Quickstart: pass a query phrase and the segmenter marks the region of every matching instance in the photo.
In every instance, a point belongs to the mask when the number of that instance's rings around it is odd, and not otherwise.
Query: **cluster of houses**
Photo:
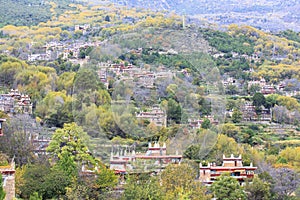
[[[56,41],[52,41],[47,43],[40,49],[38,53],[32,53],[28,55],[27,60],[31,62],[36,61],[52,61],[57,59],[60,57],[76,64],[80,63],[79,54],[80,56],[80,49],[90,47],[100,46],[102,42],[98,41],[93,42],[89,41],[75,41],[77,42],[71,41],[62,41],[60,42]],[[86,35],[91,28],[90,24],[85,24],[83,25],[75,25],[74,30],[74,32],[82,32],[83,35]]]
[[[156,105],[147,111],[142,111],[138,113],[136,113],[136,118],[138,119],[147,120],[151,123],[153,123],[157,126],[162,127],[166,127],[167,125],[167,116],[165,112],[157,105]]]
[[[142,173],[146,173],[150,172],[157,173],[161,172],[167,165],[171,163],[176,164],[180,163],[182,159],[182,155],[167,155],[167,151],[166,144],[161,145],[157,142],[153,143],[155,144],[149,143],[146,153],[141,153],[135,152],[135,149],[130,149],[126,147],[126,149],[119,148],[115,151],[114,149],[111,153],[110,162],[110,169],[115,171],[118,174],[136,173],[137,172]]]
[[[139,87],[149,88],[150,89],[154,89],[155,87],[155,81],[158,79],[170,79],[175,76],[176,76],[176,73],[166,69],[162,68],[159,71],[155,72],[150,71],[127,63],[99,63],[98,77],[99,76],[101,81],[106,85],[108,84],[108,79],[111,78],[117,78],[124,81],[132,81],[136,83]]]
[[[0,94],[0,110],[6,113],[17,113],[28,114],[32,114],[32,105],[30,97],[28,95],[20,93],[18,90],[10,89],[12,90],[8,93],[4,94]]]
[[[167,115],[165,111],[158,106],[160,105],[154,105],[154,106],[150,108],[146,111],[141,111],[137,113],[136,114],[136,118],[139,120],[148,120],[151,124],[152,122],[155,126],[162,127],[167,127]],[[212,116],[210,115],[206,116],[205,115],[203,119],[199,119],[189,118],[187,122],[188,127],[192,129],[197,129],[201,128],[201,124],[203,123],[204,119],[208,119],[210,122],[210,124],[217,125],[219,124],[219,121]]]
[[[123,179],[125,174],[148,173],[152,173],[156,174],[164,170],[167,165],[172,164],[180,164],[183,160],[182,155],[174,154],[176,155],[168,155],[167,152],[166,144],[160,145],[160,143],[156,142],[154,144],[150,142],[147,151],[144,153],[136,153],[134,149],[130,150],[126,147],[125,149],[119,148],[111,152],[110,163],[110,169],[115,171],[115,173],[120,175],[121,179]],[[255,171],[258,167],[254,167],[252,163],[248,166],[243,165],[241,154],[236,158],[233,154],[229,157],[223,156],[223,162],[221,166],[217,166],[216,163],[210,163],[205,166],[201,163],[199,165],[199,175],[198,179],[206,185],[209,186],[215,181],[217,177],[224,173],[228,173],[231,176],[237,179],[241,185],[244,185],[247,180],[251,180],[254,176]]]
[[[75,33],[77,31],[81,31],[83,35],[86,35],[89,30],[91,27],[91,25],[89,24],[85,24],[83,25],[75,25]]]
[[[204,119],[188,119],[188,126],[193,129],[197,129],[201,128],[201,124],[203,123]],[[211,124],[215,125],[219,124],[219,121],[212,116],[210,114],[209,116],[205,116],[205,118],[209,120]]]
[[[36,61],[49,61],[58,59],[60,56],[63,59],[69,60],[71,62],[76,64],[80,61],[79,57],[80,53],[80,49],[84,49],[88,47],[91,47],[100,46],[101,42],[78,42],[66,43],[54,41],[52,41],[43,46],[42,50],[40,51],[44,53],[33,53],[28,55],[28,59],[27,60],[31,62]]]
[[[268,109],[263,107],[261,110],[260,115],[257,115],[256,109],[255,106],[253,106],[251,102],[245,102],[244,105],[243,104],[241,108],[242,116],[243,120],[246,121],[272,121],[272,109]]]
[[[260,60],[260,56],[256,53],[254,53],[251,55],[244,54],[240,54],[236,52],[231,52],[232,59],[233,58],[243,58],[250,61],[258,62]],[[218,58],[226,56],[226,54],[224,53],[213,53],[213,55],[211,55],[215,58]]]
[[[261,80],[253,80],[248,82],[248,92],[252,86],[257,86],[260,92],[265,95],[272,94],[276,93],[277,89],[278,91],[282,91],[284,89],[284,85],[283,84],[273,85],[267,84],[266,80],[263,78],[259,79]],[[236,86],[238,88],[243,88],[243,83],[242,85],[241,81],[237,80],[232,77],[228,77],[222,81],[224,88],[226,88],[230,85]]]

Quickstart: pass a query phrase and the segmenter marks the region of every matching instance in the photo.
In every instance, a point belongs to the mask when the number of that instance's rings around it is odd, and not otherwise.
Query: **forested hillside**
[[[257,1],[251,0],[247,1],[231,0],[224,0],[220,1],[216,0],[191,0],[187,1],[179,0],[146,0],[142,1],[138,0],[109,0],[112,2],[122,5],[139,8],[145,8],[157,11],[167,11],[171,12],[174,11],[181,16],[185,15],[192,20],[196,19],[202,21],[198,24],[202,24],[203,22],[216,23],[219,25],[228,25],[232,23],[242,25],[247,24],[263,30],[272,31],[277,31],[289,29],[299,31],[299,23],[300,17],[297,11],[300,5],[298,1],[294,0],[290,0],[286,1],[282,0],[267,0]]]
[[[72,9],[69,4],[79,1],[69,0],[54,1],[34,0],[24,0],[26,1],[18,0],[11,0],[9,1],[5,0],[1,0],[0,17],[0,28],[6,25],[27,26],[31,26],[39,24],[41,22],[47,22],[47,21],[55,18],[64,12],[68,10]]]
[[[277,33],[265,32],[252,26],[232,24],[222,28],[215,26],[200,26],[187,19],[183,25],[182,17],[174,13],[153,11],[116,5],[106,1],[87,3],[60,1],[42,2],[34,1],[13,1],[8,5],[23,6],[23,10],[16,14],[14,10],[6,9],[9,14],[1,16],[0,43],[0,118],[5,118],[3,134],[0,138],[0,169],[9,164],[12,157],[16,164],[16,196],[21,199],[49,199],[53,198],[78,199],[211,199],[212,193],[222,200],[225,190],[232,187],[228,192],[229,199],[298,199],[299,193],[300,102],[300,33],[288,29]],[[244,178],[242,184],[230,176],[220,176],[211,187],[204,186],[199,180],[199,166],[222,165],[223,158],[232,154],[236,157],[241,154],[244,166],[258,167],[254,174],[248,171],[246,175],[251,175],[251,184]],[[155,149],[161,146],[159,156],[170,158],[168,162],[164,162],[161,157],[157,160],[150,159],[152,144]],[[114,160],[121,157],[125,160]]]

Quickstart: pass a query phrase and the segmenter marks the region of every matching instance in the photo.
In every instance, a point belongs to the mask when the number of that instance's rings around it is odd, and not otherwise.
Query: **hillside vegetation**
[[[265,32],[251,26],[233,24],[226,27],[200,27],[190,22],[183,26],[181,17],[174,13],[149,11],[139,8],[129,8],[112,4],[106,1],[87,3],[53,1],[49,2],[23,1],[24,10],[13,18],[4,20],[0,32],[0,88],[2,93],[7,93],[13,88],[30,97],[34,113],[1,112],[1,117],[7,118],[4,136],[0,138],[0,151],[16,159],[17,173],[17,196],[24,199],[48,199],[53,198],[76,199],[138,199],[142,198],[165,199],[211,199],[208,193],[214,190],[193,181],[197,176],[200,161],[204,166],[211,162],[221,165],[223,155],[242,155],[245,166],[252,163],[259,168],[253,185],[247,185],[244,192],[238,183],[228,178],[221,178],[221,182],[234,186],[241,195],[234,193],[232,199],[292,199],[298,194],[300,163],[299,157],[300,139],[300,44],[299,33],[289,30],[276,33]],[[149,176],[145,162],[136,164],[139,176],[133,175],[120,180],[108,166],[112,150],[122,153],[121,148],[143,152],[147,149],[149,141],[165,142],[168,148],[168,154],[183,154],[184,164],[166,167],[162,175]],[[138,113],[149,112],[153,108],[159,108],[164,115],[164,125],[158,125],[150,119],[138,118]],[[35,148],[46,147],[47,154],[39,156],[33,153]],[[122,194],[114,192],[121,181],[126,181]],[[44,142],[51,139],[46,145],[34,145],[36,138]],[[279,173],[287,173],[287,181],[282,183]],[[32,16],[26,9],[37,7]],[[264,197],[252,197],[253,191]],[[85,176],[83,172],[92,173],[96,176]],[[43,133],[36,133],[38,126]],[[294,183],[286,187],[285,182]],[[33,21],[25,21],[29,16]]]

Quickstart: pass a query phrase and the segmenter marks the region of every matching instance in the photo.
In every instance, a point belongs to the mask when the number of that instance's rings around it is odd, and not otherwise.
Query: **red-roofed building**
[[[222,166],[218,166],[217,167],[215,163],[211,163],[207,165],[209,166],[203,166],[201,162],[200,165],[200,175],[199,179],[205,184],[207,185],[211,185],[217,178],[219,176],[224,173],[228,173],[233,177],[237,179],[240,183],[242,185],[244,184],[245,180],[254,178],[254,172],[257,168],[258,167],[253,167],[252,163],[248,166],[243,166],[241,154],[237,157],[234,157],[233,154],[229,157],[225,157],[227,156],[223,155],[223,162]]]

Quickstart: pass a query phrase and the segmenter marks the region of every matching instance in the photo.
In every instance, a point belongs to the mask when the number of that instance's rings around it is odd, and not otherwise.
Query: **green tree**
[[[253,106],[258,107],[262,106],[266,104],[266,100],[263,94],[261,93],[255,93],[252,100],[253,100]]]
[[[201,115],[209,115],[211,112],[211,102],[203,97],[200,97],[199,102],[198,100],[199,107],[199,111]]]
[[[49,127],[63,127],[63,124],[66,123],[73,121],[72,108],[72,99],[69,95],[68,97],[65,91],[61,92],[49,92],[45,97],[37,106],[36,111],[37,115],[43,119]]]
[[[65,171],[63,171],[57,167],[51,169],[49,164],[43,164],[37,163],[39,164],[29,165],[21,170],[25,171],[18,175],[18,180],[22,180],[22,184],[18,184],[18,192],[22,198],[30,198],[28,197],[35,199],[39,194],[44,199],[58,198],[62,196],[66,193],[66,187],[71,184],[70,179]]]
[[[229,137],[236,138],[237,138],[240,131],[239,127],[234,124],[230,123],[225,123],[227,124],[222,125],[221,130],[221,132]]]
[[[83,92],[88,93],[88,92],[97,90],[102,88],[103,89],[104,89],[104,85],[103,84],[100,80],[99,77],[95,71],[91,69],[87,68],[81,68],[77,73],[74,78],[74,84],[73,86],[75,95]]]
[[[238,93],[238,89],[236,85],[229,84],[226,88],[226,94],[233,95],[237,94]]]
[[[238,200],[236,199],[242,200],[246,200],[246,195],[239,183],[238,180],[232,177],[228,174],[222,174],[222,175],[218,177],[216,181],[212,184],[211,189],[217,199],[222,200]]]
[[[158,177],[151,177],[147,174],[141,174],[139,175],[132,175],[128,177],[127,183],[125,186],[125,190],[123,194],[122,199],[127,200],[137,200],[141,199],[148,200],[153,199],[158,200],[162,200],[164,195],[162,190],[160,186]]]
[[[89,196],[89,199],[102,199],[101,195],[103,195],[117,184],[118,180],[114,172],[108,169],[89,152],[87,145],[89,136],[83,130],[81,127],[74,123],[64,124],[64,128],[56,130],[48,147],[47,150],[51,155],[54,162],[55,163],[52,170],[52,177],[59,177],[60,170],[64,172],[66,176],[65,180],[72,180],[72,183],[68,181],[61,183],[59,188],[52,185],[48,186],[58,193],[63,188],[67,188],[67,191],[62,191],[67,193],[68,198],[74,197],[71,192],[75,189],[69,186],[72,185],[76,188],[87,192],[82,196]],[[81,171],[83,166],[94,173],[94,176],[86,176],[85,170]],[[82,184],[87,187],[79,187],[78,184]]]
[[[180,124],[181,118],[181,111],[182,113],[181,107],[175,100],[171,99],[168,101],[167,110],[167,119],[169,122],[172,121],[178,124],[179,122]]]
[[[258,114],[262,113],[261,112],[261,106],[265,106],[266,104],[266,100],[263,94],[261,93],[255,93],[252,100],[253,100],[253,106],[255,106],[256,112]]]
[[[31,195],[30,196],[29,200],[42,200],[42,197],[37,193],[39,192],[35,192]]]
[[[209,129],[211,127],[211,123],[209,119],[208,118],[204,118],[203,122],[201,124],[201,128],[205,129]]]
[[[254,95],[255,93],[259,92],[261,88],[260,87],[258,84],[254,84],[250,86],[249,91],[250,95]]]
[[[102,192],[109,190],[114,187],[118,184],[118,178],[115,174],[113,170],[108,169],[104,166],[102,166],[99,172],[96,173],[97,176],[96,183],[95,187]]]
[[[233,123],[237,123],[241,122],[242,118],[242,113],[239,109],[235,108],[234,109],[232,115],[232,121]]]
[[[69,200],[75,200],[90,199],[89,197],[90,187],[85,184],[85,183],[81,181],[82,182],[77,181],[73,181],[73,182],[70,186],[66,188],[67,191],[65,197]]]
[[[87,144],[89,136],[83,130],[81,127],[74,123],[70,123],[68,124],[64,124],[64,128],[57,129],[53,135],[52,139],[47,148],[47,151],[51,154],[53,159],[57,161],[56,164],[64,171],[66,171],[69,176],[76,176],[79,168],[84,164],[90,164],[96,166],[97,162],[95,158],[90,154],[88,149]]]
[[[270,94],[272,95],[268,95],[266,98],[266,107],[269,108],[274,107],[277,103],[278,105],[278,101],[277,100],[279,96],[278,94]]]
[[[270,185],[269,183],[262,180],[258,177],[257,176],[253,179],[252,183],[247,182],[246,186],[245,187],[245,191],[247,195],[248,199],[249,200],[268,200],[271,198]]]
[[[3,200],[5,198],[6,194],[3,188],[2,175],[0,172],[0,200]]]
[[[160,178],[161,182],[160,182],[164,195],[165,195],[163,199],[192,199],[190,200],[197,199],[206,200],[211,199],[210,195],[206,195],[206,190],[203,185],[199,182],[195,181],[197,172],[195,171],[198,169],[193,167],[187,163],[183,163],[179,165],[168,165],[165,170],[161,173]]]
[[[45,180],[45,182],[41,184],[43,184],[44,191],[43,198],[49,199],[52,198],[58,198],[66,194],[66,187],[70,185],[71,184],[71,180],[66,172],[57,167],[53,167],[49,170],[51,171],[46,175]]]
[[[108,22],[112,21],[111,20],[109,15],[106,15],[104,20]]]
[[[23,173],[24,184],[20,186],[21,195],[20,196],[27,199],[28,198],[36,192],[41,195],[45,192],[46,188],[44,188],[43,184],[45,181],[46,177],[50,172],[50,166],[42,164],[36,164],[34,165],[30,165],[27,167],[26,168],[24,174]]]

